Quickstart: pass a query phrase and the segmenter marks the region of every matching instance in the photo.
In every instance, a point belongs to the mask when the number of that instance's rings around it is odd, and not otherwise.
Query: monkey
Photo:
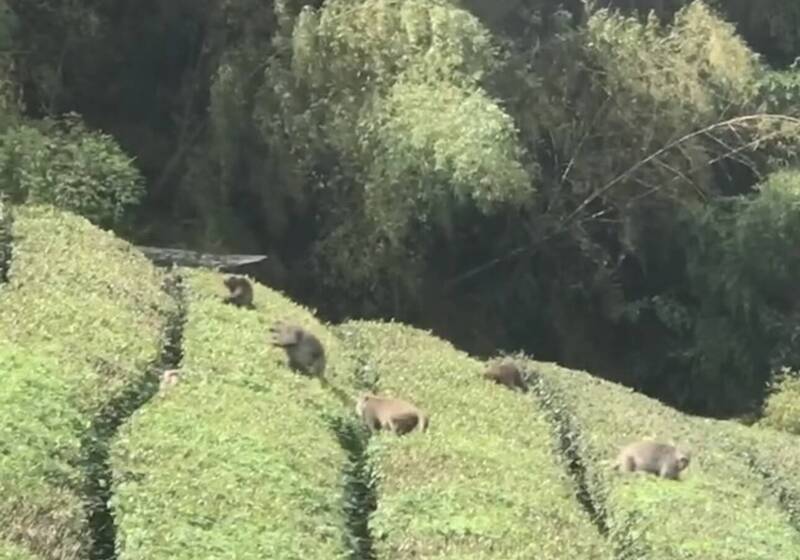
[[[159,390],[162,392],[168,390],[172,386],[176,385],[179,379],[180,371],[176,369],[169,369],[162,372]]]
[[[273,336],[272,345],[283,348],[288,356],[289,366],[292,370],[305,375],[322,377],[326,366],[326,357],[324,347],[318,338],[304,328],[291,324],[280,323],[271,327],[270,330]]]
[[[365,393],[357,400],[355,408],[356,413],[373,433],[386,428],[396,435],[404,435],[417,428],[421,431],[426,431],[429,423],[429,417],[418,408],[409,402],[400,399],[380,397],[370,393]]]
[[[253,288],[249,280],[244,277],[228,276],[223,282],[231,294],[224,298],[224,302],[240,307],[250,309],[254,309],[253,300]]]
[[[675,445],[646,440],[642,440],[628,445],[621,450],[614,465],[614,469],[624,472],[641,472],[654,474],[667,479],[677,480],[681,472],[687,468],[690,462],[690,453],[678,449]]]
[[[483,373],[483,377],[498,384],[503,385],[513,390],[518,389],[523,393],[527,393],[528,389],[527,385],[523,379],[522,373],[516,363],[510,362],[503,362],[490,365],[487,370]]]

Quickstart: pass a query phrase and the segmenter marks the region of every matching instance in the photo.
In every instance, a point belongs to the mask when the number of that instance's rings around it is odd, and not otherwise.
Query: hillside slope
[[[21,208],[14,213],[10,283],[0,284],[0,407],[0,558],[39,559],[315,559],[388,560],[403,558],[450,559],[723,560],[800,559],[800,454],[791,435],[685,416],[650,399],[584,373],[519,358],[531,376],[532,392],[514,393],[480,378],[485,364],[426,332],[396,323],[353,321],[332,327],[272,289],[256,284],[254,311],[224,305],[222,274],[199,270],[159,271],[128,245],[72,216],[41,208]],[[679,482],[617,473],[608,465],[620,445],[650,436],[686,444],[693,451],[692,464]],[[364,389],[408,399],[430,414],[429,430],[398,438],[384,432],[370,437],[354,417],[354,400]],[[268,327],[280,319],[297,322],[321,337],[329,356],[325,382],[291,372],[282,351],[268,345]],[[182,372],[178,385],[158,393],[157,372],[178,365]]]

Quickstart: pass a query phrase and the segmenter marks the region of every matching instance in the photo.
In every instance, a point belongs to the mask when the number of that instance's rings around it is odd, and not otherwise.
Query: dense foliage
[[[13,217],[11,205],[2,197],[0,197],[0,282],[6,282],[12,251],[12,231]]]
[[[45,121],[39,126],[24,124],[9,129],[0,136],[0,192],[6,194],[11,202],[49,204],[75,212],[102,226],[121,225],[128,207],[138,202],[144,193],[141,175],[109,135],[88,131],[75,115],[57,122]]]
[[[252,272],[272,285],[287,289],[329,318],[389,316],[431,328],[475,353],[492,354],[498,347],[526,351],[623,382],[697,413],[733,414],[759,405],[775,368],[799,367],[791,345],[796,318],[789,279],[800,240],[789,223],[771,219],[797,180],[800,9],[794,0],[6,0],[0,13],[0,160],[6,175],[0,190],[58,203],[104,225],[118,227],[132,216],[136,241],[201,249],[262,252],[270,256]],[[74,110],[88,123],[62,128],[63,115]],[[147,181],[143,196],[130,156]],[[750,250],[759,256],[752,264],[742,264]],[[764,260],[785,260],[785,271]]]

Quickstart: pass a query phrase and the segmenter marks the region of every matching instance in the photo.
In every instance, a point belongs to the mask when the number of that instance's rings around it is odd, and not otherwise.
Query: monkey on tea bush
[[[323,345],[316,336],[300,326],[291,324],[279,323],[270,328],[273,337],[272,344],[285,350],[289,361],[289,367],[299,373],[311,376],[322,376],[326,366],[326,357]]]
[[[253,288],[249,280],[243,277],[229,276],[223,282],[231,294],[224,298],[224,302],[239,307],[250,309],[254,309],[253,300]]]
[[[522,373],[516,363],[506,361],[501,363],[495,363],[489,366],[483,374],[484,378],[513,390],[518,389],[524,393],[528,393],[528,388],[523,378]]]
[[[430,420],[419,408],[408,402],[400,399],[379,397],[373,394],[368,393],[361,395],[356,404],[356,413],[372,432],[388,429],[396,435],[403,435],[417,428],[421,431],[426,431]]]
[[[674,445],[650,441],[638,441],[623,448],[620,452],[614,465],[616,469],[622,472],[643,472],[657,475],[663,478],[677,480],[681,472],[687,468],[690,462],[690,454],[680,450]]]

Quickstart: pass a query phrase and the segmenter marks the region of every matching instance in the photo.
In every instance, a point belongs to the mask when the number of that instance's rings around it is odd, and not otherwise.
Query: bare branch
[[[645,165],[655,160],[670,150],[683,143],[699,136],[706,135],[727,148],[727,145],[711,133],[716,130],[727,127],[737,133],[737,126],[745,125],[753,122],[776,121],[788,122],[800,128],[800,119],[786,115],[763,113],[742,116],[722,121],[688,133],[670,142],[634,164],[588,196],[569,214],[558,223],[552,232],[529,245],[519,246],[502,255],[494,258],[455,277],[447,283],[447,289],[451,289],[455,286],[521,254],[533,254],[545,243],[563,232],[569,224],[583,212],[589,204],[601,197]],[[755,147],[760,143],[781,135],[780,131],[751,140],[736,148],[730,148],[723,154],[709,161],[708,165]],[[654,188],[642,194],[639,199],[657,192],[658,188]],[[606,212],[602,211],[593,218],[601,217]]]
[[[581,202],[575,210],[563,219],[560,225],[564,225],[570,222],[595,200],[608,192],[639,169],[656,158],[680,144],[698,136],[705,135],[719,128],[729,127],[754,121],[775,120],[790,122],[800,127],[800,119],[785,115],[769,114],[755,114],[742,116],[713,124],[699,130],[691,132],[664,146],[638,162],[594,192]],[[747,144],[747,146],[756,145],[764,139],[758,139]],[[744,150],[746,146],[733,151],[735,153]]]

